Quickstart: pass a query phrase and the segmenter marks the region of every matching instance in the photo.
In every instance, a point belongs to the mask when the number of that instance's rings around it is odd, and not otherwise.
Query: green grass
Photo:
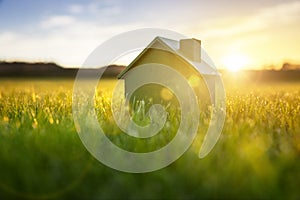
[[[0,80],[0,199],[13,198],[48,198],[69,199],[73,198],[90,199],[185,199],[214,198],[257,199],[298,199],[300,195],[299,189],[300,179],[300,83],[280,83],[226,84],[227,100],[227,116],[222,135],[212,152],[205,159],[198,159],[198,151],[206,128],[199,130],[199,136],[186,153],[178,160],[166,168],[151,173],[141,174],[129,174],[113,170],[100,163],[89,154],[81,142],[75,128],[72,116],[72,81],[64,80],[8,80]],[[133,151],[151,151],[162,146],[168,142],[171,137],[159,136],[150,140],[138,140],[130,139],[117,128],[112,120],[110,109],[110,96],[108,92],[112,87],[112,82],[108,80],[103,82],[103,89],[98,92],[96,108],[99,120],[110,139],[123,148]],[[176,116],[171,108],[170,127],[176,130]],[[147,120],[143,113],[136,112],[135,120]],[[144,110],[140,103],[135,107]],[[204,127],[206,122],[202,121]]]

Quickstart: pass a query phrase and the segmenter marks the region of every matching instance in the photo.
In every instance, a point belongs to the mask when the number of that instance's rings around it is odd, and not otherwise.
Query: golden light
[[[244,68],[248,65],[249,65],[249,57],[246,56],[246,55],[239,53],[233,53],[224,57],[223,62],[223,63],[228,70],[235,72],[240,70]]]
[[[164,88],[162,89],[160,94],[163,99],[169,101],[167,100],[171,100],[173,97],[173,93],[166,88]]]
[[[200,78],[199,77],[195,75],[191,75],[188,80],[188,83],[193,87],[197,87],[200,83]]]

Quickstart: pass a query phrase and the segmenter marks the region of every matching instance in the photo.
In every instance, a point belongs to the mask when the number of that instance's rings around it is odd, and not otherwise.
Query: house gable
[[[157,37],[131,62],[116,78],[121,79],[125,77],[127,72],[134,67],[137,66],[137,62],[143,57],[144,57],[147,51],[155,49],[172,53],[172,54],[176,55],[182,60],[190,66],[188,67],[194,68],[194,72],[200,73],[198,72],[199,70],[201,75],[210,76],[219,75],[218,72],[203,60],[200,61],[202,62],[197,62],[190,60],[184,56],[180,50],[179,42],[177,41],[161,37]],[[162,54],[157,56],[162,57]],[[182,68],[178,70],[182,71]],[[159,63],[161,62],[156,62]],[[160,63],[163,64],[165,63]],[[171,66],[173,65],[168,65]]]
[[[159,38],[161,37],[157,37],[144,49],[143,50],[127,67],[116,77],[119,79],[120,79],[124,78],[125,74],[134,66],[136,66],[136,62],[142,58],[146,53],[147,52],[151,49],[160,49],[166,51],[174,51]]]

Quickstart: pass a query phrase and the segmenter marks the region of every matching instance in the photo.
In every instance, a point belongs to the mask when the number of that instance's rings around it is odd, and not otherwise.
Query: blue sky
[[[202,44],[218,66],[226,67],[226,59],[242,54],[247,57],[248,63],[244,63],[246,68],[272,64],[279,65],[284,61],[299,62],[300,42],[300,1],[286,0],[265,0],[257,1],[233,0],[229,1],[223,0],[189,0],[185,1],[173,0],[149,1],[135,0],[131,1],[119,0],[53,0],[49,1],[27,0],[0,0],[0,60],[51,61],[57,62],[65,66],[76,66],[81,65],[90,52],[102,42],[119,33],[139,28],[166,28],[183,34],[189,37],[195,37],[202,40]]]

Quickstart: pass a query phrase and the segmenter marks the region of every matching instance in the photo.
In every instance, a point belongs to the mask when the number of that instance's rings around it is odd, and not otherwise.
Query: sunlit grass
[[[64,80],[1,80],[0,89],[0,198],[17,197],[50,198],[54,197],[64,198],[113,199],[117,198],[178,199],[219,198],[279,198],[297,199],[299,197],[300,173],[300,83],[278,83],[226,84],[227,100],[227,116],[223,132],[219,141],[211,153],[202,160],[198,159],[198,153],[208,122],[205,113],[201,113],[202,119],[198,137],[191,148],[176,162],[164,169],[149,174],[127,174],[115,171],[99,163],[87,152],[77,135],[72,116],[72,81]],[[161,147],[169,142],[173,136],[158,135],[158,137],[147,140],[128,138],[114,123],[110,107],[111,102],[110,91],[113,85],[112,81],[107,80],[103,82],[101,89],[97,92],[96,107],[99,122],[103,127],[109,138],[117,145],[130,151],[143,152],[151,151]],[[148,102],[137,102],[133,107],[133,116],[138,123],[147,123],[148,119],[145,115]],[[169,107],[169,122],[164,126],[164,131],[176,132],[178,126],[177,111]]]

